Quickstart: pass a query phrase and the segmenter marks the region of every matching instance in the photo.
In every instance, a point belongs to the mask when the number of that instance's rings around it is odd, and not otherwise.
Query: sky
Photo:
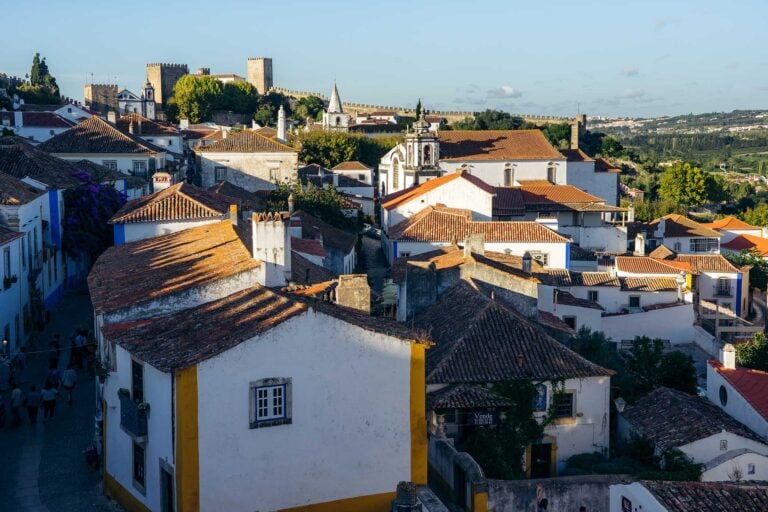
[[[84,83],[114,83],[139,93],[147,62],[186,63],[191,69],[210,67],[212,73],[235,73],[245,77],[247,57],[272,57],[275,86],[328,93],[336,80],[342,101],[412,107],[420,97],[429,110],[470,110],[499,109],[520,114],[626,116],[641,117],[749,109],[768,109],[768,3],[764,0],[623,0],[475,1],[431,0],[269,0],[164,0],[119,2],[99,0],[0,0],[4,42],[0,47],[0,72],[19,75],[28,73],[35,51],[44,56],[64,95],[82,100]]]

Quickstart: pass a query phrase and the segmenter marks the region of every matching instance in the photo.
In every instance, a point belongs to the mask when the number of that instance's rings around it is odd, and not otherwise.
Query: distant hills
[[[735,110],[729,113],[719,112],[648,118],[611,118],[599,117],[589,118],[588,124],[590,131],[601,131],[606,133],[629,134],[670,134],[735,133],[764,130],[768,130],[768,110]]]

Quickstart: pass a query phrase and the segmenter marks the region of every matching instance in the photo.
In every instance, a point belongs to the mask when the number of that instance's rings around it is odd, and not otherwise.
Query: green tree
[[[521,117],[512,115],[506,112],[488,109],[486,111],[476,114],[474,118],[467,118],[454,124],[454,129],[459,130],[514,130],[535,128],[535,125],[527,122]]]
[[[224,84],[221,97],[217,102],[217,109],[230,111],[241,114],[253,115],[257,108],[259,103],[259,96],[257,90],[248,82],[243,81],[239,82],[232,82]]]
[[[706,203],[707,199],[706,180],[705,174],[699,167],[693,167],[689,164],[676,163],[665,170],[660,180],[659,195],[661,198],[673,201],[678,204],[683,208],[687,208],[700,206]]]
[[[764,333],[758,331],[749,342],[744,343],[740,343],[735,346],[736,350],[736,362],[741,366],[748,368],[764,371],[768,371],[768,341]]]
[[[665,386],[693,394],[696,390],[697,383],[695,367],[690,357],[679,351],[663,353],[663,342],[659,339],[651,339],[646,336],[637,336],[634,341],[627,359],[627,369],[631,374],[636,383],[636,395],[642,395],[660,386]]]
[[[179,79],[174,88],[174,97],[179,110],[179,117],[188,119],[193,123],[210,120],[213,112],[219,107],[223,93],[223,85],[219,80],[207,75],[202,76],[186,75]]]
[[[342,162],[355,159],[359,152],[360,144],[360,138],[339,132],[323,132],[318,131],[302,134],[300,141],[301,147],[299,155],[299,160],[306,163],[316,163],[328,168],[332,168]]]
[[[747,223],[757,226],[768,226],[768,203],[758,203],[754,208],[748,208],[741,217]]]
[[[422,113],[422,109],[423,109],[421,100],[419,97],[415,110],[415,114],[417,119],[420,118],[420,117]]]
[[[284,211],[288,209],[288,198],[292,194],[294,198],[294,205],[295,209],[304,211],[330,224],[343,229],[357,229],[357,219],[350,219],[342,214],[342,197],[333,186],[326,188],[317,188],[311,185],[304,188],[298,181],[288,183],[277,183],[277,188],[271,191],[267,203],[267,211]]]
[[[606,136],[602,138],[600,145],[600,152],[603,156],[611,158],[615,158],[619,157],[623,155],[625,151],[624,147],[618,139],[612,136]]]
[[[30,81],[31,85],[42,85],[41,76],[41,61],[39,52],[34,54],[31,70],[30,73]]]
[[[547,138],[551,144],[557,147],[565,149],[569,147],[570,139],[571,127],[569,123],[559,123],[555,124],[547,124],[541,128],[542,132]]]
[[[54,77],[50,73],[45,58],[40,59],[40,53],[34,55],[30,73],[30,82],[27,84],[22,84],[15,88],[15,92],[27,103],[38,104],[58,104],[61,100],[59,88]]]
[[[276,92],[271,92],[262,96],[259,103],[259,107],[253,119],[263,126],[275,126],[277,119],[277,114],[281,106],[283,106],[286,116],[290,118],[293,114],[288,97]]]
[[[696,394],[698,382],[695,367],[690,356],[679,351],[672,351],[663,355],[659,364],[659,385],[680,390],[690,394]]]
[[[727,192],[728,185],[723,176],[711,173],[707,173],[705,179],[706,197],[709,202],[719,203],[729,200],[728,190]]]
[[[293,118],[298,121],[303,122],[308,118],[315,120],[318,120],[324,109],[324,104],[322,99],[316,96],[307,96],[296,101],[293,111]]]
[[[727,257],[728,259],[739,266],[748,265],[752,267],[749,272],[749,283],[750,287],[765,290],[768,288],[768,262],[753,250],[746,249],[737,254],[730,253]]]

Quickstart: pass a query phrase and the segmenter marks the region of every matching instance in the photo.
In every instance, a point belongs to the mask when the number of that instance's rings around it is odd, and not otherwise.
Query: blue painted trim
[[[738,272],[736,282],[736,312],[737,316],[741,316],[742,289],[743,274]]]
[[[64,292],[63,286],[60,283],[44,300],[44,305],[45,309],[49,310],[54,308],[60,301],[63,298]]]
[[[57,249],[61,249],[61,213],[59,209],[58,190],[54,189],[55,190],[49,190],[48,195],[49,199],[50,221],[51,240]]]
[[[125,244],[125,225],[121,223],[116,223],[113,225],[114,241],[114,245],[119,246]]]
[[[394,242],[392,243],[393,251],[391,263],[395,263],[394,262],[397,257],[398,251],[397,242]]]
[[[566,242],[566,250],[565,255],[566,259],[565,260],[565,265],[566,269],[570,270],[571,266],[571,253],[570,255],[571,244],[570,242]]]

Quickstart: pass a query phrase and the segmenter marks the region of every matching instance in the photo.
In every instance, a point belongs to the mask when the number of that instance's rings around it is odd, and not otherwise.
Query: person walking
[[[44,421],[47,421],[49,419],[53,419],[55,412],[56,399],[58,393],[57,389],[50,385],[46,385],[45,389],[41,393],[43,407],[44,413]]]
[[[49,366],[58,366],[60,354],[61,347],[60,336],[59,334],[55,334],[52,341],[50,343],[50,349]]]
[[[57,389],[61,383],[61,376],[57,366],[51,364],[45,381],[45,387],[51,386]]]
[[[35,385],[31,385],[28,393],[25,400],[28,414],[29,420],[32,425],[36,424],[38,413],[39,408],[42,402],[42,397],[39,391],[38,392]]]
[[[22,394],[21,389],[18,384],[14,384],[14,387],[11,393],[11,426],[14,427],[18,426],[21,422],[21,417],[20,413],[22,404]]]
[[[62,386],[64,389],[68,403],[71,406],[73,402],[73,391],[77,381],[77,373],[74,368],[72,364],[70,364],[67,369],[64,373],[62,377]]]

